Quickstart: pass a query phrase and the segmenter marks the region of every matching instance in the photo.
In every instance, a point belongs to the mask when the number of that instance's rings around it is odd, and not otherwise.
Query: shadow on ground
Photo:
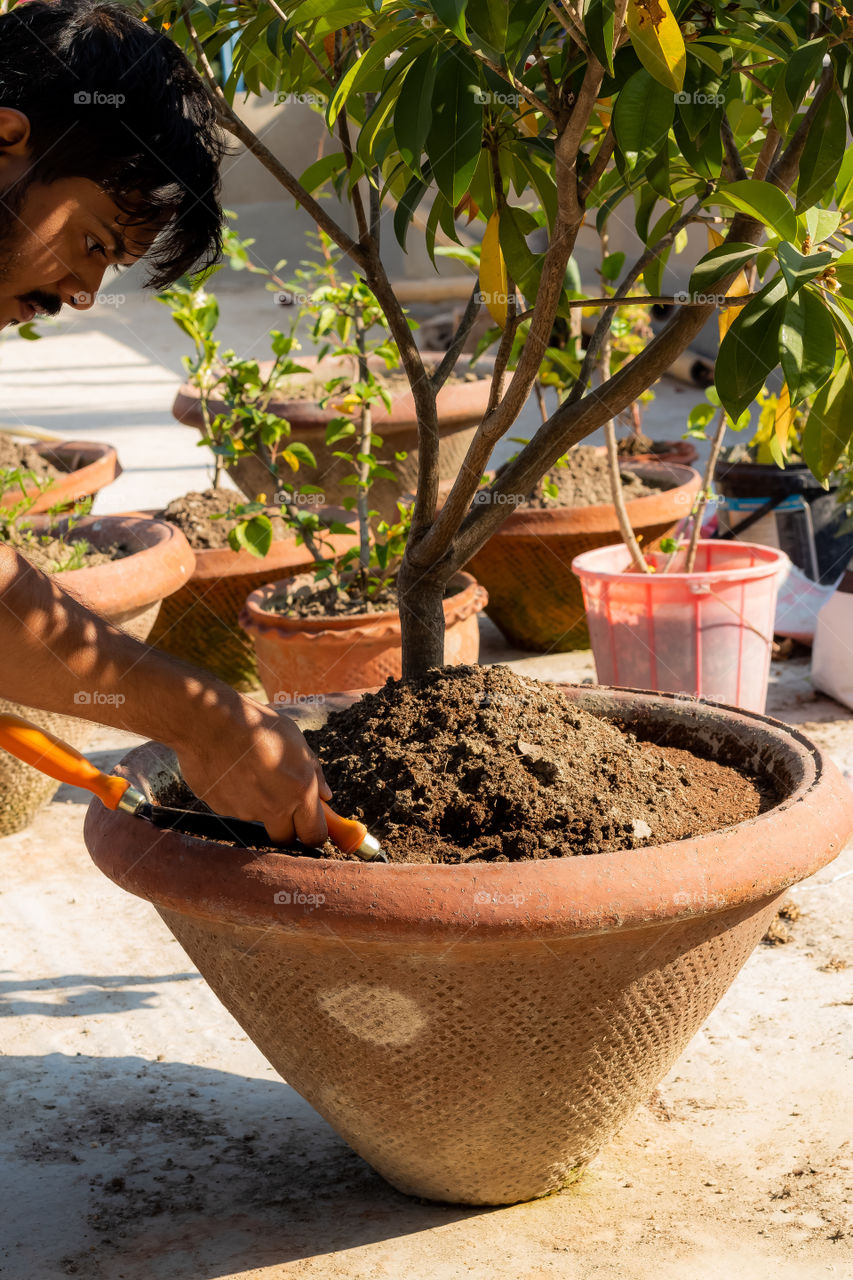
[[[0,1197],[4,1206],[3,1280],[44,1280],[76,1274],[97,1280],[205,1280],[402,1237],[488,1212],[417,1202],[398,1193],[373,1172],[293,1090],[278,1080],[249,1079],[184,1063],[150,1062],[137,1056],[102,1058],[49,1054],[42,1057],[6,1057],[1,1060],[12,1124],[0,1147]]]

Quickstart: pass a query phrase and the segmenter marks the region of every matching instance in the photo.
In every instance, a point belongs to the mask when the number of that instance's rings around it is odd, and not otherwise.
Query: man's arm
[[[162,742],[176,751],[186,783],[217,812],[263,823],[274,841],[284,844],[297,836],[308,845],[321,845],[327,831],[318,798],[332,798],[317,761],[294,722],[241,695],[216,678],[142,644],[94,614],[9,547],[0,547],[0,695],[36,708],[69,714],[128,730]]]

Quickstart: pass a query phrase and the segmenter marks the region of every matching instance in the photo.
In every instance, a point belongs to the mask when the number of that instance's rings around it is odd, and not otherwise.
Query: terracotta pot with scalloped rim
[[[288,617],[265,609],[264,605],[276,591],[294,581],[286,578],[251,592],[240,616],[240,626],[252,637],[261,681],[270,700],[284,704],[302,697],[324,694],[342,689],[360,689],[382,684],[388,677],[400,678],[402,671],[402,638],[399,612],[393,611],[313,618]],[[479,654],[479,632],[477,615],[487,606],[487,592],[469,574],[460,573],[450,580],[451,593],[444,598],[446,665],[476,664]]]
[[[475,1204],[507,1204],[544,1195],[570,1182],[660,1082],[728,988],[767,927],[785,890],[834,859],[853,830],[853,796],[833,764],[797,730],[761,716],[671,695],[565,686],[568,700],[645,737],[686,748],[764,776],[779,799],[760,816],[716,832],[655,847],[586,856],[503,863],[378,864],[239,849],[164,830],[91,801],[84,836],[95,863],[122,888],[151,901],[215,993],[278,1072],[377,1170],[401,1191],[434,1200]],[[120,771],[156,799],[172,782],[177,761],[162,746],[149,743],[126,756]],[[222,1069],[229,1066],[230,1042],[222,1041]],[[347,700],[328,698],[325,711]]]

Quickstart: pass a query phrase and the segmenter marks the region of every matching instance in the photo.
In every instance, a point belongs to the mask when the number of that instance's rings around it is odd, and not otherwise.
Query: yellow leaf
[[[719,337],[721,342],[742,308],[736,307],[730,307],[718,313],[718,323]],[[744,271],[740,270],[733,284],[726,291],[726,296],[743,297],[750,293],[749,283]],[[709,226],[708,231],[708,243],[709,249],[717,247],[723,243],[724,237]]]
[[[499,216],[496,211],[488,220],[482,243],[479,274],[480,288],[486,306],[495,322],[503,328],[506,324],[508,311],[508,279],[506,266],[499,240]]]
[[[282,458],[290,467],[292,471],[296,472],[299,467],[299,462],[295,455],[289,450],[284,450],[281,456]]]
[[[775,420],[774,427],[777,441],[783,457],[787,457],[788,441],[794,418],[794,409],[790,402],[789,390],[787,383],[783,383],[781,390],[777,398]]]
[[[632,44],[643,66],[655,80],[677,92],[682,91],[686,68],[686,50],[680,27],[669,6],[668,0],[628,0],[627,25]]]
[[[519,111],[518,124],[521,130],[532,137],[538,136],[539,130],[539,122],[532,104],[525,102]]]

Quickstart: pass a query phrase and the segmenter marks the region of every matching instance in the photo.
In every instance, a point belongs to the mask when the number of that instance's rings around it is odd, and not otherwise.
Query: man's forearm
[[[193,709],[214,720],[218,709],[225,717],[241,699],[228,686],[137,641],[96,615],[60,588],[61,579],[53,579],[35,569],[9,548],[0,549],[0,696],[34,707],[64,713],[130,730],[175,746],[187,738]]]

